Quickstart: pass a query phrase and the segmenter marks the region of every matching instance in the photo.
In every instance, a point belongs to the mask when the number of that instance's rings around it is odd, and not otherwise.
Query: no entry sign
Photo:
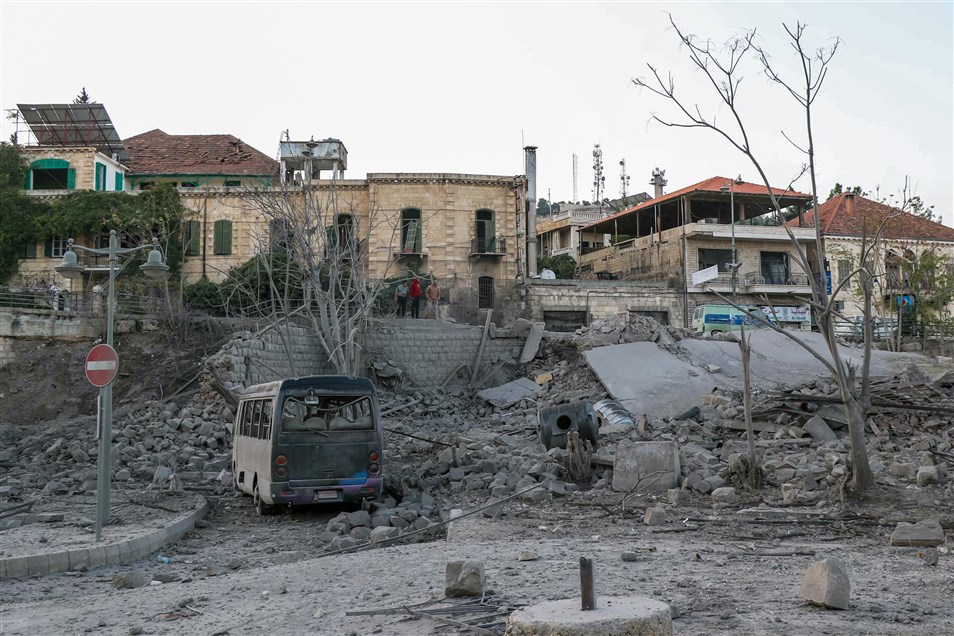
[[[85,374],[90,383],[97,387],[104,387],[110,384],[116,377],[118,370],[118,355],[114,348],[106,344],[100,344],[93,347],[87,356],[85,364]]]

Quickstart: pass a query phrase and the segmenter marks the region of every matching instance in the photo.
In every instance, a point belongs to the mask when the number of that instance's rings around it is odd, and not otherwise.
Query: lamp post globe
[[[144,274],[153,279],[161,279],[165,277],[169,268],[163,261],[161,252],[157,249],[153,249],[148,255],[146,262],[141,265],[140,269]]]
[[[55,271],[64,277],[71,280],[81,277],[85,270],[85,266],[79,263],[77,255],[71,248],[64,253],[62,263],[54,267]]]

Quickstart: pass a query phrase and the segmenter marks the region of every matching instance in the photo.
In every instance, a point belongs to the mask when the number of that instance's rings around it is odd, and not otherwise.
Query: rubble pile
[[[424,533],[423,539],[433,538],[442,528],[436,523],[440,516],[437,502],[431,495],[417,491],[408,491],[399,503],[392,496],[387,496],[382,501],[372,503],[369,511],[342,512],[328,522],[324,530],[320,532],[318,538],[327,543],[327,550],[338,550],[350,548],[365,543],[377,543],[397,538],[412,532],[430,529]]]
[[[180,408],[154,401],[146,402],[143,407],[127,415],[114,418],[112,429],[113,479],[119,483],[130,480],[153,481],[161,486],[192,477],[204,471],[218,471],[229,466],[233,412],[220,398],[212,399],[193,398],[190,403]],[[3,479],[7,494],[15,496],[23,489],[38,489],[41,495],[96,491],[96,459],[98,452],[95,421],[91,424],[77,431],[75,423],[57,423],[19,439],[16,449],[9,447],[0,452],[0,461],[10,465]]]
[[[578,348],[582,350],[603,346],[635,342],[652,342],[662,345],[668,345],[693,336],[690,330],[661,324],[652,318],[628,312],[611,318],[592,321],[590,325],[581,327],[573,334],[573,341]]]

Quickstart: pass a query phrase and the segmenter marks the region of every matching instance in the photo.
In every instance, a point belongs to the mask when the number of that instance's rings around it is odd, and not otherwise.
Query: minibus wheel
[[[256,511],[260,516],[268,516],[274,514],[275,510],[274,506],[264,503],[262,499],[257,483],[254,489],[253,499]]]

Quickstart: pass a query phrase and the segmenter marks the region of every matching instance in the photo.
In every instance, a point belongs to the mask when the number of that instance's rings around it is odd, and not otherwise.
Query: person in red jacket
[[[420,306],[422,292],[420,282],[416,276],[411,282],[408,294],[411,300],[411,318],[419,318]]]

